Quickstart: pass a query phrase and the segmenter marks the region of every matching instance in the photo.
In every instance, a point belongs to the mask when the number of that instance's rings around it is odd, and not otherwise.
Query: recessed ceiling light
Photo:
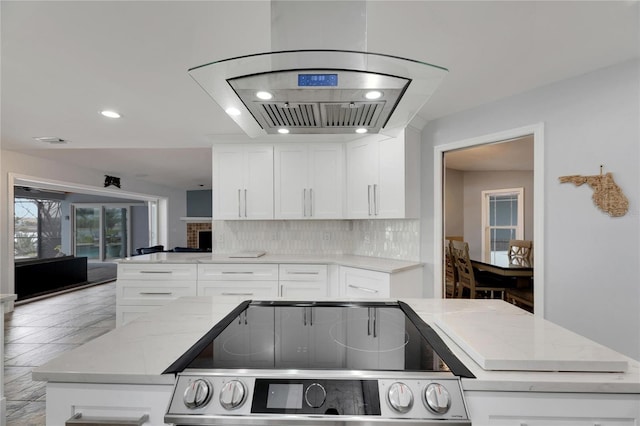
[[[382,97],[382,92],[378,91],[370,91],[365,94],[365,98],[371,100],[380,99],[378,98]]]
[[[367,133],[369,131],[365,128],[359,128],[355,130],[356,133],[361,134]]]
[[[290,132],[289,129],[284,128],[280,128],[279,130],[278,128],[278,133],[283,134],[288,134]]]
[[[37,141],[46,143],[55,144],[64,144],[68,143],[68,141],[64,139],[56,137],[34,137]]]
[[[256,93],[256,95],[257,97],[262,100],[269,100],[273,98],[273,96],[271,93],[264,91],[260,91]]]
[[[231,116],[238,116],[242,113],[237,108],[231,107],[225,110],[226,113]]]
[[[100,112],[104,116],[110,118],[120,118],[121,116],[120,114],[114,111],[108,110],[104,110]]]

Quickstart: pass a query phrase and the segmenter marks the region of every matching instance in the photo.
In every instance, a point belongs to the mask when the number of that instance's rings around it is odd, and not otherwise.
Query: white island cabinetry
[[[117,267],[116,296],[116,324],[119,326],[131,321],[139,316],[180,297],[196,295],[197,281],[197,264],[173,263],[169,264],[159,263],[140,264],[126,263],[119,263]]]

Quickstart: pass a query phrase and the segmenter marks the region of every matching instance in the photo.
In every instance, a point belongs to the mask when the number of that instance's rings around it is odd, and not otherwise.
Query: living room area
[[[149,237],[148,206],[142,201],[45,189],[28,186],[14,186],[14,241],[15,289],[18,304],[82,287],[113,281],[116,277],[116,265],[113,260],[131,255],[133,247],[146,245]]]

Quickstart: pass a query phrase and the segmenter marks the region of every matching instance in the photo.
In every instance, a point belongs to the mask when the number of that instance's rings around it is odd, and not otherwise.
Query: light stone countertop
[[[411,269],[422,267],[422,263],[415,261],[409,261],[393,259],[351,255],[307,255],[285,254],[269,254],[256,258],[242,258],[232,257],[228,254],[194,253],[181,253],[162,252],[126,258],[118,261],[120,263],[142,264],[155,263],[235,263],[260,264],[264,263],[281,264],[333,264],[387,273],[395,273]]]
[[[475,350],[482,354],[488,352],[484,347],[462,348],[454,340],[460,341],[460,336],[449,337],[439,326],[455,328],[464,336],[465,330],[456,325],[461,318],[478,318],[481,322],[493,324],[492,335],[505,337],[503,344],[492,343],[490,353],[493,358],[500,358],[496,353],[503,351],[503,360],[519,359],[524,363],[528,358],[533,365],[553,359],[588,361],[591,353],[603,353],[602,346],[575,334],[565,346],[553,336],[548,340],[540,330],[547,330],[550,324],[500,300],[404,299],[421,318],[431,325],[453,352],[475,375],[476,379],[462,379],[464,390],[563,392],[629,393],[640,394],[640,363],[606,348],[604,352],[609,360],[627,362],[627,371],[619,373],[531,371],[492,371],[483,369],[470,355]],[[161,375],[163,371],[189,348],[215,324],[242,301],[242,297],[187,297],[179,299],[67,353],[34,370],[32,379],[41,381],[83,383],[174,384],[174,375]],[[511,340],[513,324],[517,325],[519,335],[529,337]],[[546,324],[540,329],[540,321]],[[560,328],[552,325],[550,329]]]

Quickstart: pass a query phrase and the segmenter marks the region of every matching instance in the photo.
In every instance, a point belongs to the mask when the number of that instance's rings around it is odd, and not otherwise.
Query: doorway
[[[472,202],[477,204],[477,212],[470,212],[469,202],[460,191],[457,203],[452,201],[451,196],[447,197],[447,166],[456,154],[466,153],[467,159],[477,167],[482,162],[475,154],[473,150],[484,147],[494,151],[500,149],[500,144],[529,138],[533,145],[533,188],[525,189],[526,200],[523,204],[531,210],[526,214],[530,228],[524,236],[537,242],[534,246],[535,269],[535,293],[536,315],[544,315],[544,299],[543,210],[543,125],[539,124],[473,138],[434,147],[434,297],[440,298],[445,295],[444,287],[445,283],[444,250],[447,239],[463,239],[469,242],[470,252],[474,250],[474,256],[478,259],[482,258],[484,229],[482,225],[482,197],[480,187],[482,172],[472,170],[468,172],[468,181],[479,184],[471,191],[477,191]],[[486,168],[500,168],[494,163],[499,162],[500,156],[494,154],[485,156]],[[447,212],[451,209],[457,210],[457,217],[452,217]],[[465,172],[458,172],[458,179],[463,181]],[[503,190],[519,185],[502,186]],[[465,220],[465,214],[470,214],[473,218]],[[497,178],[501,173],[494,173]]]

